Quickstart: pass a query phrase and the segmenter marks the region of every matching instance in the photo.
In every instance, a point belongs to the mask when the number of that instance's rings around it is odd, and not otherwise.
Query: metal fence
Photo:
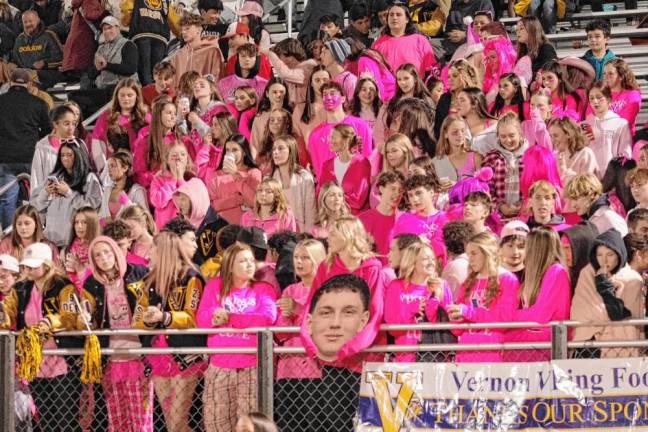
[[[239,413],[253,408],[273,417],[282,432],[299,431],[352,431],[361,374],[345,369],[319,365],[316,361],[307,357],[299,343],[298,327],[263,327],[243,329],[206,329],[142,331],[133,329],[95,331],[98,336],[129,336],[166,334],[187,335],[243,332],[256,334],[258,344],[251,348],[126,348],[102,349],[104,378],[101,384],[81,384],[79,377],[82,349],[43,349],[43,370],[50,370],[49,378],[37,378],[28,385],[15,378],[15,333],[0,330],[0,398],[0,431],[98,431],[121,430],[188,431],[229,430],[227,426],[215,425],[203,417],[225,412],[233,422]],[[551,341],[492,344],[426,343],[426,335],[436,334],[436,340],[451,328],[467,330],[542,327],[536,323],[382,325],[382,331],[417,330],[423,331],[423,342],[418,345],[384,345],[371,347],[365,353],[369,361],[389,362],[394,361],[445,362],[478,361],[483,353],[502,352],[506,361],[521,362],[557,359],[642,356],[648,344],[648,340],[568,342],[570,328],[593,324],[567,321],[543,324],[551,329]],[[256,367],[249,368],[245,376],[216,377],[216,370],[203,361],[210,354],[256,354]],[[136,379],[137,370],[121,371],[121,389],[115,394],[114,382],[107,379],[115,372],[114,364],[107,359],[122,359],[130,355],[143,369],[142,379]],[[181,372],[179,377],[166,377],[150,373],[156,354],[171,356]],[[628,320],[600,324],[605,326],[628,325],[644,328],[648,320]],[[122,413],[132,419],[118,417],[112,408],[116,403],[122,406]],[[64,332],[59,335],[82,337],[88,332]],[[148,424],[135,429],[132,418]],[[128,425],[127,429],[119,428],[120,424]]]

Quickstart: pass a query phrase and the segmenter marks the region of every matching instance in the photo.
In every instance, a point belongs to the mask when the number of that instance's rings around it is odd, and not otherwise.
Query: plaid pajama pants
[[[102,380],[108,415],[108,432],[153,432],[153,382],[142,373],[135,379],[115,379],[110,372],[110,363]],[[133,362],[133,367],[139,366],[139,361]]]
[[[239,417],[247,414],[252,411],[256,410],[257,402],[257,367],[235,369],[231,368],[221,368],[210,365],[205,374],[205,388],[203,394],[204,424],[206,432],[230,432],[234,431],[236,423]]]

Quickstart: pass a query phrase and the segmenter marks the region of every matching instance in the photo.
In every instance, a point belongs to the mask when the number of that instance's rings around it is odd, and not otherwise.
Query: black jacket
[[[96,325],[96,329],[106,329],[110,328],[110,321],[108,315],[104,285],[98,281],[91,275],[86,280],[83,287],[87,294],[94,298],[95,306],[93,313],[92,320]],[[138,293],[136,283],[142,280],[149,270],[144,266],[138,265],[128,264],[124,277],[124,283],[126,290],[127,299],[131,314],[133,314],[138,302]],[[100,343],[102,347],[108,347],[109,340],[109,336],[99,336]],[[145,346],[149,345],[151,336],[140,336],[141,343]]]
[[[210,206],[206,215],[201,224],[196,231],[196,238],[198,247],[193,257],[193,261],[197,266],[201,266],[207,259],[215,257],[218,251],[216,245],[216,235],[222,228],[228,225],[228,222],[223,218]]]
[[[43,100],[29,93],[25,87],[19,86],[13,86],[4,94],[0,95],[0,148],[2,152],[0,163],[31,163],[34,153],[36,143],[51,131],[48,115],[48,106]]]

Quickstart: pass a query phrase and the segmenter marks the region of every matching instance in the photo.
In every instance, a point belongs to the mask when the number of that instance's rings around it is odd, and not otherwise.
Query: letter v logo
[[[420,372],[406,372],[398,373],[396,377],[396,383],[401,385],[396,398],[396,405],[394,408],[389,391],[389,386],[392,376],[392,372],[377,373],[373,373],[369,373],[367,377],[372,386],[380,415],[383,429],[384,432],[398,432],[406,415],[411,400],[414,394],[414,387],[417,381],[421,382]]]

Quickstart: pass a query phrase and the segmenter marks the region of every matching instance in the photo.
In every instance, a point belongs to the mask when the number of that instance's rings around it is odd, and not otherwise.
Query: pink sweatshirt
[[[356,215],[369,208],[368,200],[370,187],[371,167],[369,162],[363,155],[354,155],[351,160],[343,177],[340,185],[344,192],[346,202],[349,206],[353,214]],[[318,185],[322,185],[328,182],[337,180],[334,170],[334,163],[336,156],[324,162],[318,181]],[[319,196],[319,186],[317,194]]]
[[[234,74],[221,78],[218,82],[218,88],[221,95],[225,101],[229,103],[234,101],[234,93],[236,89],[242,86],[249,86],[255,89],[259,101],[262,97],[268,80],[263,78],[258,75],[249,79],[242,78]]]
[[[634,135],[636,119],[641,106],[642,98],[640,90],[630,89],[619,92],[612,92],[612,101],[609,106],[610,110],[616,113],[627,121],[629,126],[631,135]]]
[[[452,301],[452,295],[447,283],[443,282],[444,295],[441,302],[436,298],[431,296],[427,286],[410,283],[403,279],[395,279],[387,287],[385,293],[385,299],[384,322],[390,324],[415,324],[422,321],[426,318],[428,322],[437,322],[437,313],[439,306],[444,307]],[[421,342],[421,331],[415,330],[397,331],[391,330],[390,334],[395,337],[395,345],[415,345]],[[416,356],[414,352],[403,352],[395,354],[395,362],[416,362]],[[420,302],[426,302],[424,313],[425,317],[420,314]]]
[[[429,216],[421,216],[417,214],[408,212],[403,212],[397,220],[393,229],[393,235],[390,241],[399,234],[406,233],[411,233],[419,235],[424,235],[429,239],[436,256],[445,259],[445,245],[443,241],[442,230],[443,226],[450,220],[444,211],[437,211]]]
[[[282,217],[279,217],[277,213],[272,214],[270,217],[263,219],[255,214],[254,210],[250,209],[242,215],[240,225],[244,226],[257,227],[263,229],[268,238],[276,232],[285,230],[296,231],[296,222],[292,210],[288,209]]]
[[[432,47],[426,37],[417,33],[396,37],[384,34],[380,35],[373,43],[372,48],[381,53],[394,72],[403,64],[408,63],[414,64],[421,77],[426,76],[426,72],[438,67]]]
[[[369,56],[362,55],[358,58],[356,75],[359,77],[366,73],[370,73],[377,85],[380,97],[383,102],[385,102],[392,98],[396,91],[396,80],[393,73]]]
[[[149,202],[154,211],[154,218],[157,228],[160,229],[171,219],[176,216],[178,210],[173,202],[172,198],[177,189],[185,183],[185,179],[175,179],[169,171],[165,171],[153,177],[149,191]]]
[[[371,133],[366,121],[360,118],[348,114],[340,123],[330,123],[325,121],[316,126],[310,133],[307,146],[311,161],[311,165],[316,177],[320,178],[322,167],[325,161],[335,156],[329,147],[329,137],[331,129],[338,124],[347,124],[353,127],[357,136],[360,138],[361,146],[359,153],[368,158],[371,156],[373,149]]]
[[[321,378],[321,370],[316,360],[300,353],[299,355],[280,355],[277,368],[277,379],[288,378]],[[288,286],[283,292],[282,296],[287,297],[291,297],[295,303],[295,307],[293,313],[290,317],[284,317],[279,309],[276,326],[299,326],[303,320],[308,307],[306,303],[308,299],[310,288],[304,286],[303,282],[299,282]],[[285,347],[302,346],[301,339],[299,334],[291,333],[275,333],[275,337]]]
[[[534,305],[530,305],[523,300],[521,308],[499,308],[495,311],[488,311],[482,308],[476,308],[468,307],[464,316],[468,320],[474,322],[503,322],[526,321],[544,323],[555,320],[569,320],[570,312],[571,292],[568,273],[562,265],[557,262],[549,266],[542,279]],[[504,337],[504,342],[536,342],[549,341],[551,337],[551,329],[547,327],[537,327],[535,328],[509,330]],[[533,361],[548,360],[549,353],[544,350],[538,350],[525,354],[524,361]],[[504,361],[520,361],[521,352],[513,350],[504,353]]]
[[[329,278],[338,274],[351,273],[363,278],[367,283],[370,290],[369,320],[365,327],[355,336],[348,340],[337,353],[337,358],[333,365],[340,367],[345,367],[355,371],[362,371],[362,360],[372,356],[359,355],[364,349],[372,345],[376,341],[377,345],[386,341],[385,336],[377,334],[382,319],[384,300],[385,282],[381,263],[375,258],[368,258],[362,261],[359,267],[352,272],[347,268],[340,258],[336,256],[330,266],[327,262],[321,262],[311,288],[306,305],[310,305],[310,299],[321,284]],[[315,357],[317,353],[317,348],[307,330],[305,315],[301,328],[301,339],[308,355]]]
[[[396,221],[401,213],[397,210],[391,215],[387,216],[382,214],[376,209],[369,209],[362,213],[358,217],[364,226],[366,231],[373,237],[376,248],[376,253],[379,254],[379,258],[383,264],[387,264],[387,259],[386,257],[389,251],[390,241],[393,237],[393,231]]]
[[[523,134],[527,139],[529,146],[530,147],[536,144],[553,150],[553,145],[545,121],[540,116],[538,110],[531,110],[529,117],[521,123]]]
[[[222,170],[207,173],[205,180],[207,186],[212,207],[224,218],[230,223],[240,223],[243,213],[254,206],[254,202],[257,184],[261,181],[261,172],[255,168],[240,168],[238,172],[233,176],[226,173]],[[247,207],[245,210],[243,206]]]
[[[239,133],[245,137],[249,142],[251,135],[251,121],[256,114],[256,107],[250,108],[242,112],[237,111],[237,110],[233,103],[228,103],[227,108],[237,121]]]
[[[632,138],[630,134],[630,129],[627,121],[612,111],[608,111],[601,119],[591,113],[587,118],[586,122],[591,125],[594,136],[594,140],[590,142],[589,147],[594,153],[599,169],[599,178],[603,177],[610,161],[614,158],[620,156],[631,157]]]
[[[213,312],[219,308],[225,308],[229,313],[228,321],[220,327],[225,328],[242,328],[273,325],[277,318],[276,298],[272,287],[264,282],[254,282],[246,287],[232,288],[229,294],[224,299],[220,299],[221,277],[210,280],[205,287],[196,315],[197,326],[201,328],[213,328],[212,320]],[[207,346],[215,348],[222,347],[256,347],[256,335],[248,333],[223,333],[209,335],[207,339]],[[247,368],[256,366],[256,354],[211,354],[210,359],[210,364],[221,368]]]
[[[487,307],[485,303],[488,278],[478,278],[472,288],[470,294],[466,297],[466,287],[462,284],[457,294],[456,304],[462,304],[482,310],[484,315],[492,314],[497,315],[500,309],[513,310],[517,308],[519,283],[515,275],[500,268],[498,278],[499,292]],[[451,331],[457,335],[459,343],[503,343],[505,329],[487,329],[473,330],[455,329]],[[499,362],[503,360],[501,351],[459,351],[456,355],[457,362],[479,362],[490,361]]]

